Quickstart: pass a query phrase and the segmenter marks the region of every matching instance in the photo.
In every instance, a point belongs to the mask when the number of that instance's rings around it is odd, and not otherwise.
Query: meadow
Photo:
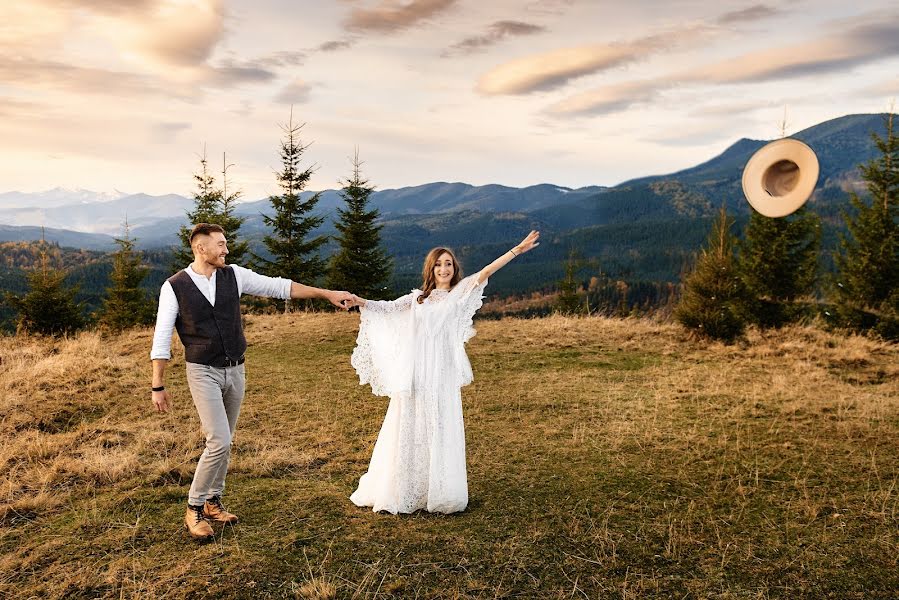
[[[187,488],[203,442],[186,383],[180,345],[176,341],[166,383],[175,404],[169,414],[154,413],[150,400],[149,328],[106,337],[92,331],[59,341],[30,337],[0,337],[0,597],[23,598],[693,598],[895,598],[899,591],[899,346],[804,326],[750,334],[731,347],[691,338],[678,326],[637,319],[547,317],[477,322],[478,334],[468,345],[476,380],[463,391],[468,450],[470,508],[458,515],[387,515],[356,507],[347,500],[367,463],[388,402],[361,386],[349,363],[359,317],[351,314],[301,313],[246,317],[248,390],[234,444],[225,505],[243,518],[237,526],[220,528],[212,544],[191,542],[182,525]]]

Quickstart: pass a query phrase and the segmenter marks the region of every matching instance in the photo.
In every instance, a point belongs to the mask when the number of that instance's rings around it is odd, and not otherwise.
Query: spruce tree
[[[853,214],[843,210],[843,218],[850,235],[840,235],[840,247],[835,256],[837,273],[834,297],[837,321],[839,325],[860,331],[872,330],[889,339],[899,339],[899,140],[894,131],[894,114],[892,110],[885,116],[886,134],[883,138],[872,132],[872,137],[881,155],[860,167],[870,198],[863,198],[852,192],[850,200]]]
[[[225,230],[228,242],[228,251],[227,262],[244,266],[245,261],[251,257],[249,250],[249,241],[238,239],[238,231],[246,220],[246,217],[238,217],[233,213],[242,194],[241,190],[228,191],[228,181],[227,171],[232,165],[228,165],[223,152],[222,191],[219,215],[214,222],[222,226]]]
[[[565,278],[558,282],[559,290],[559,295],[556,301],[556,310],[563,314],[574,314],[585,312],[578,295],[578,288],[577,273],[583,267],[583,263],[578,252],[573,248],[569,251],[569,255],[565,265]]]
[[[306,147],[301,143],[299,135],[303,125],[294,125],[291,114],[289,122],[281,127],[286,137],[281,142],[280,153],[283,169],[275,175],[283,193],[269,198],[274,210],[274,216],[264,216],[264,223],[272,229],[272,234],[264,237],[263,242],[273,258],[269,260],[256,256],[266,275],[286,278],[309,285],[315,285],[326,272],[326,262],[318,253],[328,236],[319,236],[309,239],[310,234],[324,222],[324,217],[312,213],[320,198],[320,193],[314,194],[304,201],[300,196],[314,171],[311,167],[301,171],[298,164]],[[292,301],[288,299],[285,303],[285,312],[290,309]]]
[[[124,237],[114,239],[119,248],[113,255],[113,269],[110,277],[111,285],[107,289],[107,296],[100,311],[99,321],[102,326],[113,331],[119,331],[136,326],[150,323],[153,317],[152,308],[148,300],[146,292],[139,286],[149,272],[149,268],[142,264],[142,258],[134,247],[136,239],[130,237],[128,224],[126,220]]]
[[[727,215],[724,205],[714,222],[705,248],[701,250],[694,269],[685,279],[681,299],[675,310],[674,317],[684,326],[701,335],[730,343],[744,333],[746,324],[746,310],[747,290],[739,274],[734,255],[735,240],[730,231],[734,220]]]
[[[751,298],[748,307],[748,317],[761,327],[779,327],[798,318],[802,312],[796,302],[798,298],[812,293],[817,279],[818,269],[818,253],[820,245],[820,221],[816,215],[803,207],[791,216],[779,218],[769,218],[753,210],[743,241],[739,245],[738,266]]]
[[[334,224],[340,235],[336,236],[340,249],[330,260],[327,287],[334,289],[347,290],[369,299],[388,299],[391,295],[387,287],[392,269],[392,261],[381,246],[380,232],[383,226],[375,224],[380,214],[376,208],[369,209],[369,199],[374,189],[361,175],[359,158],[356,150],[353,161],[352,177],[344,181],[340,195],[346,204],[346,209],[337,209],[339,220]]]
[[[246,218],[236,217],[233,213],[237,201],[240,196],[239,190],[228,195],[226,189],[216,188],[214,175],[210,171],[205,152],[200,158],[201,171],[193,175],[197,187],[193,197],[195,203],[194,210],[186,212],[190,226],[182,226],[179,231],[181,246],[175,250],[173,270],[180,270],[193,261],[194,257],[190,245],[190,233],[193,225],[200,223],[214,223],[223,227],[228,241],[229,254],[226,262],[240,264],[248,252],[248,243],[238,239],[238,231]],[[227,165],[223,165],[223,181],[227,187]]]
[[[74,299],[78,291],[77,286],[67,287],[64,281],[67,273],[63,270],[51,267],[43,240],[41,246],[41,264],[26,276],[28,288],[23,296],[7,295],[8,302],[18,312],[17,331],[57,336],[69,334],[83,327],[86,323],[82,313],[83,306]]]

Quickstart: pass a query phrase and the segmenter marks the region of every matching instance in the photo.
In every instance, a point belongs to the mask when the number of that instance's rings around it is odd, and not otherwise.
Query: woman
[[[464,510],[468,501],[464,430],[460,389],[472,381],[471,367],[463,346],[475,333],[472,324],[473,315],[482,305],[483,291],[489,277],[517,256],[538,246],[539,232],[532,231],[523,241],[477,273],[462,280],[461,267],[450,249],[441,247],[430,250],[424,262],[422,288],[392,301],[372,301],[354,296],[352,303],[361,307],[360,329],[351,362],[359,375],[361,384],[370,383],[373,393],[390,397],[388,409],[374,448],[368,472],[363,475],[351,499],[357,505],[394,513],[410,513],[422,509],[432,512],[452,513]]]

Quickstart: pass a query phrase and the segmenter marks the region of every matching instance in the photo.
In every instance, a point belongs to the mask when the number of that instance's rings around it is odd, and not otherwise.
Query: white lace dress
[[[481,307],[486,281],[478,285],[476,274],[462,280],[450,291],[434,290],[420,305],[416,299],[423,292],[416,290],[393,301],[368,301],[362,309],[359,333],[351,361],[363,384],[370,384],[374,394],[390,397],[388,409],[375,445],[367,473],[362,476],[357,489],[350,498],[356,505],[393,513],[409,513],[422,509],[432,512],[452,513],[465,510],[468,500],[464,429],[460,388],[472,382],[472,369],[463,345],[476,333],[471,324],[473,315]]]

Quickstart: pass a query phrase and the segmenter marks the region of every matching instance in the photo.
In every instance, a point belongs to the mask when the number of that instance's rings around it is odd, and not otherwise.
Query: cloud
[[[122,47],[130,49],[136,56],[146,62],[162,68],[180,67],[198,67],[206,64],[225,33],[223,0],[163,0],[154,4],[152,9],[142,14],[120,12],[113,17],[99,20],[100,29],[110,33]]]
[[[578,0],[535,0],[526,5],[525,10],[529,12],[557,16],[565,13],[569,7],[576,3]]]
[[[354,42],[350,40],[333,40],[324,43],[317,47],[317,50],[324,52],[332,52],[350,48]]]
[[[759,20],[764,19],[779,14],[781,11],[766,5],[758,4],[743,9],[729,12],[718,17],[716,21],[720,24],[728,25],[733,24]]]
[[[751,127],[752,122],[744,118],[740,118],[733,115],[724,114],[716,118],[700,117],[702,120],[698,122],[687,121],[670,130],[664,130],[642,138],[646,142],[671,147],[695,147],[704,146],[724,140],[732,140],[733,131]]]
[[[311,90],[311,86],[305,82],[300,80],[296,80],[283,88],[275,98],[275,101],[282,104],[301,104],[308,101]]]
[[[708,80],[719,83],[760,81],[832,73],[893,56],[899,55],[899,14],[885,21],[857,25],[839,34],[824,36],[809,42],[748,54],[738,58],[724,61],[698,70],[687,77],[693,79]]]
[[[480,93],[488,95],[513,95],[553,89],[561,86],[574,79],[587,75],[607,70],[640,60],[657,51],[665,45],[665,39],[659,36],[650,36],[634,42],[613,44],[603,44],[566,48],[520,59],[501,65],[484,74],[478,81],[476,88]]]
[[[60,89],[73,92],[111,96],[137,96],[160,95],[185,99],[189,97],[188,92],[166,89],[158,84],[153,78],[126,72],[78,66],[57,61],[43,60],[22,57],[0,62],[0,81],[31,87]]]
[[[273,71],[259,66],[252,62],[241,64],[225,60],[222,64],[206,68],[199,71],[201,75],[200,83],[213,87],[228,88],[243,84],[264,83],[274,80],[277,76]]]
[[[181,132],[191,128],[191,124],[184,122],[160,122],[150,125],[152,139],[158,143],[170,143]]]
[[[397,0],[379,0],[376,6],[371,8],[354,8],[345,22],[346,29],[353,31],[367,31],[385,33],[400,31],[447,10],[459,0],[412,0],[403,4]]]
[[[782,103],[771,101],[764,101],[752,100],[754,101],[718,102],[712,104],[696,106],[687,114],[694,118],[701,118],[739,115],[759,110],[783,105]]]
[[[45,0],[48,4],[63,5],[71,9],[101,13],[115,14],[139,12],[143,12],[156,5],[160,4],[159,0],[49,0]]]
[[[279,51],[247,61],[244,66],[268,69],[282,67],[299,66],[303,64],[306,58],[306,53],[299,51]]]
[[[574,95],[549,107],[548,112],[555,115],[583,115],[606,114],[623,110],[676,85],[718,85],[756,83],[844,72],[855,67],[899,55],[899,16],[869,15],[864,19],[856,19],[834,23],[834,29],[843,29],[837,33],[824,35],[810,41],[754,52],[655,79],[624,83],[600,88]]]
[[[574,95],[552,105],[546,111],[552,115],[599,115],[623,111],[637,104],[650,102],[657,96],[659,87],[657,81],[649,80],[622,83],[608,86]]]
[[[547,30],[544,27],[518,21],[499,21],[489,25],[487,33],[467,38],[453,45],[442,55],[449,56],[456,53],[463,54],[470,54],[482,50],[499,42],[508,36],[518,36],[535,34]]]
[[[888,78],[863,88],[858,93],[859,96],[882,96],[888,99],[895,100],[899,95],[899,77],[894,77],[891,80]]]
[[[0,97],[0,117],[11,119],[15,119],[20,118],[24,115],[33,116],[46,112],[46,106],[42,104],[10,98]]]

